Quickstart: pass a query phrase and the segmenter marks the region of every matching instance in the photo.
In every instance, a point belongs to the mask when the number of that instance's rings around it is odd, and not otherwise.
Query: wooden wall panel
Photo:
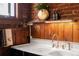
[[[59,23],[59,40],[63,41],[64,39],[64,23]]]
[[[54,27],[55,31],[54,33],[56,34],[56,38],[58,38],[54,40],[59,40],[59,35],[58,37],[59,33],[59,30],[58,32],[59,28],[59,24],[58,23],[54,23]]]
[[[73,36],[72,33],[72,23],[71,22],[69,23],[64,23],[64,40],[67,41],[72,41]]]
[[[45,24],[45,39],[50,39],[50,25],[49,24]]]
[[[48,26],[50,25],[46,24],[45,25],[45,39],[48,39],[49,37],[49,30]]]
[[[73,23],[73,41],[75,42],[79,42],[79,22],[77,23]]]
[[[42,37],[40,35],[41,29],[39,24],[34,24],[34,26],[32,28],[32,33],[33,37],[38,38]]]
[[[79,42],[79,22],[70,22],[62,23],[60,22],[58,23],[55,22],[50,24],[40,23],[42,24],[38,23],[40,24],[35,24],[34,27],[35,28],[34,31],[32,30],[34,33],[31,35],[35,38],[48,39],[52,39],[53,34],[54,32],[57,36],[58,40],[63,41],[68,41]],[[54,38],[53,40],[55,40]]]
[[[53,34],[54,32],[55,34],[55,24],[53,23],[51,24],[50,25],[50,39],[51,39],[55,40],[52,38]]]
[[[55,23],[50,24],[51,26],[51,32],[55,32]]]
[[[42,22],[40,25],[40,32],[39,30],[40,34],[40,38],[42,39],[46,38],[45,37],[44,25]]]

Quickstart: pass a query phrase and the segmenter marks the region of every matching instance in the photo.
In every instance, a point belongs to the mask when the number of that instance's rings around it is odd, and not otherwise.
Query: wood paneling
[[[51,39],[50,36],[51,32],[50,31],[50,24],[45,24],[45,38],[47,39]]]
[[[40,38],[44,39],[45,37],[44,25],[44,24],[41,23],[40,26]]]
[[[64,23],[60,23],[58,24],[59,26],[59,31],[58,29],[59,34],[58,37],[59,35],[59,40],[64,40]]]
[[[55,24],[53,23],[51,24],[50,25],[50,38],[54,40],[52,36],[53,36],[53,33],[55,33]]]
[[[34,26],[32,28],[32,33],[33,37],[40,38],[40,33],[41,29],[39,24],[34,24]]]
[[[45,39],[52,39],[53,33],[55,33],[57,35],[58,40],[60,40],[60,41],[71,41],[72,42],[73,41],[73,42],[79,42],[79,22],[65,22],[65,23],[59,22],[59,23],[58,22],[55,22],[50,24],[41,23],[37,24],[37,25],[35,24],[34,27],[36,31],[32,35],[34,38],[41,38],[41,39],[44,39],[45,38]],[[54,38],[53,40],[55,40]],[[36,26],[35,25],[36,25]],[[37,26],[38,25],[38,26]],[[33,32],[33,31],[32,31]],[[39,34],[39,35],[38,35]]]
[[[79,42],[79,22],[75,23],[73,23],[73,41],[75,42]]]
[[[70,22],[66,23],[64,23],[64,40],[67,41],[72,41],[72,23]]]
[[[45,24],[45,39],[48,39],[49,37],[49,33],[48,35],[49,31],[48,24]]]

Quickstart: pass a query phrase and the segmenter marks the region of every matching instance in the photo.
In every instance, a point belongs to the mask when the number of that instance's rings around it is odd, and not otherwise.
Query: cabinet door
[[[13,39],[14,42],[14,45],[23,44],[28,42],[27,35],[28,37],[28,33],[26,29],[24,28],[25,29],[21,28],[20,28],[18,29],[14,29],[13,32],[14,41]]]

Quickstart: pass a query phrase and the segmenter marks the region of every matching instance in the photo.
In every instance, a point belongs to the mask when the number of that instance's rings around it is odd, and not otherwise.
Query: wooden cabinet
[[[10,54],[10,47],[1,47],[0,50],[0,56],[9,56]]]
[[[21,44],[28,43],[28,38],[27,40],[28,32],[27,28],[14,28],[16,29],[12,29],[13,38],[13,42],[15,43],[12,44],[16,45]]]
[[[19,22],[22,22],[18,24],[20,25],[24,25],[22,24],[25,23],[31,20],[31,3],[18,3],[16,7],[17,8],[16,13],[17,11],[16,15],[18,19]],[[12,28],[13,39],[14,45],[27,43],[28,29],[24,28],[14,28],[13,30]],[[17,26],[20,27],[24,27],[22,26]]]

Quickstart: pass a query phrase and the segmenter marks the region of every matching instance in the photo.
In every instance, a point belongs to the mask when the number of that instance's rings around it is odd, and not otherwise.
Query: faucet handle
[[[71,48],[71,44],[72,43],[68,42],[68,50],[72,49]]]
[[[65,47],[66,46],[62,45],[62,49],[65,49]]]
[[[53,42],[52,47],[55,47],[55,44]]]

